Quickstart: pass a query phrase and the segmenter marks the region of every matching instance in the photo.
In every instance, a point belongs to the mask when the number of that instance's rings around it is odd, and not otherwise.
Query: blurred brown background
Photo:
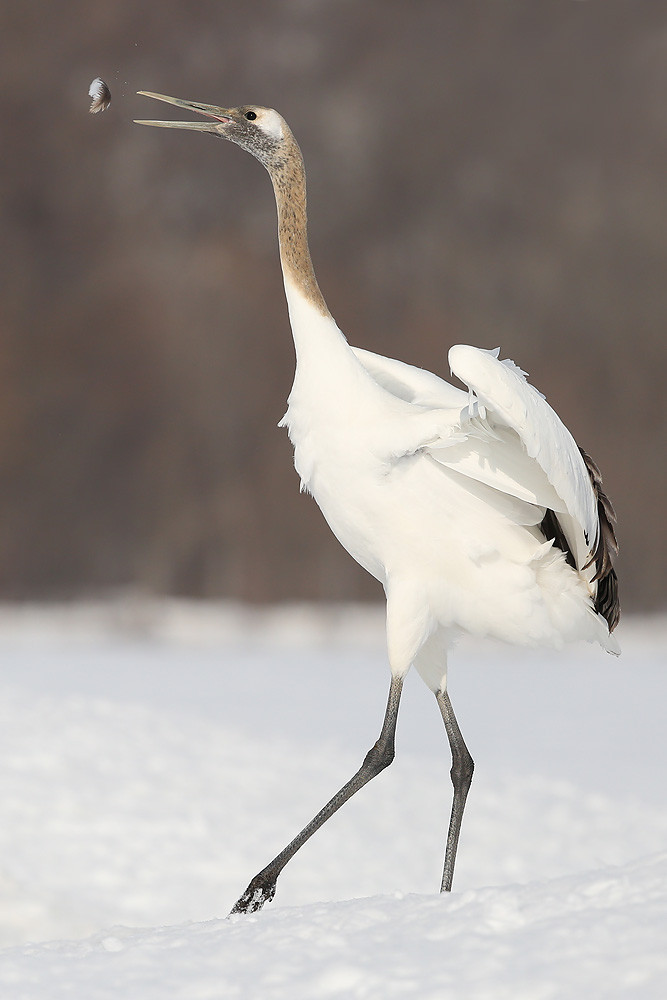
[[[454,341],[497,347],[527,370],[601,468],[620,518],[622,593],[626,609],[654,609],[665,605],[667,246],[667,7],[626,0],[320,0],[180,2],[121,0],[105,4],[26,1],[4,5],[0,21],[1,232],[0,475],[0,597],[66,596],[132,584],[160,592],[264,600],[379,596],[377,587],[337,545],[309,497],[300,496],[285,433],[276,428],[291,384],[293,357],[278,265],[273,198],[266,172],[239,149],[209,136],[144,129],[130,123],[134,117],[170,117],[169,109],[134,95],[141,88],[221,105],[252,102],[274,106],[286,116],[302,145],[308,169],[312,252],[323,293],[350,342],[447,374],[446,351]],[[88,85],[99,74],[112,87],[111,109],[89,116]]]

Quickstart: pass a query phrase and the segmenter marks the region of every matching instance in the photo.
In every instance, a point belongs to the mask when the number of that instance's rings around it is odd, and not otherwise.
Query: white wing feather
[[[398,398],[410,403],[435,408],[450,408],[460,410],[467,402],[467,394],[429,371],[361,349],[353,347],[352,350],[365,369],[380,386]]]
[[[469,403],[467,416],[462,415],[462,430],[469,423],[472,433],[486,421],[494,433],[502,435],[510,431],[517,435],[533,467],[537,464],[557,498],[548,500],[545,493],[535,490],[536,501],[562,514],[561,524],[579,566],[584,564],[597,539],[598,521],[595,496],[583,458],[572,436],[541,393],[528,383],[524,373],[512,363],[498,360],[496,351],[489,352],[465,345],[458,345],[450,349],[449,360],[452,372],[469,386],[474,396]],[[504,449],[487,444],[486,449],[500,461]],[[534,486],[535,473],[524,482]],[[480,447],[480,461],[487,459]]]
[[[503,507],[502,495],[520,502],[512,508],[517,523],[539,523],[547,507],[555,512],[579,567],[584,567],[597,539],[598,523],[595,497],[584,461],[573,437],[539,391],[528,383],[525,373],[511,361],[498,359],[499,350],[487,351],[464,345],[451,347],[449,358],[451,371],[469,387],[468,394],[428,371],[354,347],[354,354],[374,380],[393,396],[422,408],[450,412],[448,433],[439,440],[423,442],[422,447],[440,464],[498,493],[487,495],[497,508]]]

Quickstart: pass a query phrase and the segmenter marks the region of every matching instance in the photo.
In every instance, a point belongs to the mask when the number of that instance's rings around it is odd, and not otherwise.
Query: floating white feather
[[[111,101],[111,93],[109,87],[102,79],[98,77],[91,82],[88,94],[92,98],[92,102],[89,111],[94,114],[107,109]]]

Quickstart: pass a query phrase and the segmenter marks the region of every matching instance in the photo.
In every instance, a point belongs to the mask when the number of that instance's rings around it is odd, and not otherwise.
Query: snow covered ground
[[[451,658],[449,691],[477,767],[460,844],[454,894],[437,894],[450,798],[446,739],[435,701],[416,676],[408,679],[400,712],[396,762],[333,818],[284,870],[274,903],[252,916],[224,919],[241,890],[357,767],[379,731],[388,685],[381,610],[293,608],[256,612],[240,607],[128,598],[60,607],[0,606],[0,998],[10,1000],[317,1000],[321,998],[538,1000],[616,997],[662,999],[667,995],[667,730],[667,621],[632,619],[618,630],[624,653],[618,660],[587,646],[556,654],[464,642]]]

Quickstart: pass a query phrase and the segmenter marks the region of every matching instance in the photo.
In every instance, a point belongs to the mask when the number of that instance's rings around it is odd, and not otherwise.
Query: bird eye
[[[251,110],[247,111],[245,114],[246,119],[250,120],[254,120],[258,117],[257,116],[255,112]]]

